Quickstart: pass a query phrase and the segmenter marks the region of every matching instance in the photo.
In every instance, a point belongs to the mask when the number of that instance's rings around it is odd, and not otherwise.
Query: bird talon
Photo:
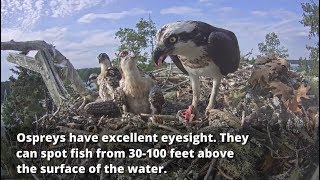
[[[184,116],[184,119],[190,123],[194,120],[196,115],[193,113],[193,109],[195,108],[191,105],[187,108],[189,109],[184,110],[180,113],[183,118]]]

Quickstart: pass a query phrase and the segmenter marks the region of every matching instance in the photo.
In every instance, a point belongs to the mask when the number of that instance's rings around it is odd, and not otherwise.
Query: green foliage
[[[315,77],[317,78],[312,77],[314,78],[310,78],[310,85],[311,89],[310,89],[312,94],[313,94],[317,97],[315,98],[319,100],[319,78]]]
[[[265,38],[265,42],[262,42],[258,44],[258,46],[260,53],[264,56],[270,56],[275,55],[282,58],[286,58],[289,56],[288,53],[288,49],[282,46],[280,46],[280,41],[277,35],[273,32],[269,33],[268,33]]]
[[[64,84],[65,88],[71,97],[71,98],[75,98],[74,99],[78,97],[79,97],[79,93],[73,88],[72,83],[70,80],[66,80],[65,82],[64,80]]]
[[[86,82],[91,74],[96,73],[96,74],[100,74],[100,68],[84,68],[82,69],[78,69],[77,71],[79,75],[84,82]]]
[[[303,15],[303,19],[299,22],[301,23],[306,27],[310,27],[309,33],[309,37],[310,39],[314,37],[317,39],[317,43],[313,46],[308,46],[307,44],[306,48],[310,51],[310,53],[309,57],[312,62],[308,75],[312,76],[316,76],[319,77],[319,4],[317,4],[312,1],[309,3],[302,3]]]
[[[299,66],[298,71],[302,73],[304,75],[308,74],[310,69],[309,65],[308,64],[306,58],[303,59],[301,56],[299,59]]]
[[[16,66],[17,70],[12,70],[13,73],[17,74],[17,79],[10,77],[11,85],[11,92],[7,100],[3,105],[2,119],[6,126],[10,131],[15,138],[15,134],[19,132],[29,132],[32,128],[32,123],[35,119],[35,117],[39,117],[43,115],[46,111],[45,107],[48,107],[50,101],[52,102],[47,89],[40,74],[34,72],[21,67]]]
[[[8,142],[2,139],[1,140],[1,175],[5,174],[9,176],[10,177],[18,177],[23,178],[21,175],[22,174],[18,174],[16,169],[17,165],[21,164],[21,163],[16,156],[15,153],[17,150],[16,146],[14,146]]]
[[[305,57],[304,59],[300,57],[299,60],[299,66],[298,71],[300,72],[305,76],[314,76],[318,77],[319,73],[319,61],[309,60],[308,61]]]
[[[138,59],[138,65],[145,70],[150,70],[153,68],[153,64],[151,60],[151,56],[154,50],[155,39],[156,31],[155,23],[152,21],[150,17],[148,18],[150,19],[146,20],[145,21],[142,17],[139,22],[136,24],[135,29],[127,28],[121,28],[116,32],[116,36],[120,41],[120,46],[118,47],[118,51],[120,51],[126,49],[130,50],[130,51],[134,52]],[[151,49],[151,53],[146,52],[149,46]],[[116,65],[120,63],[116,60],[114,64]]]
[[[1,82],[1,105],[4,101],[6,97],[7,99],[7,97],[10,93],[10,81],[4,81],[6,82]]]
[[[139,22],[136,24],[136,28],[137,28],[139,34],[141,34],[144,38],[146,42],[146,44],[151,46],[151,53],[155,52],[154,51],[154,43],[157,30],[156,31],[155,23],[151,20],[150,16],[148,20],[149,21],[144,20],[141,18]]]
[[[319,37],[319,4],[317,4],[312,1],[311,3],[301,3],[303,11],[303,20],[299,22],[301,23],[305,26],[308,27],[310,27],[309,34],[310,37]]]
[[[91,74],[93,73],[100,74],[100,68],[84,68],[82,69],[78,69],[77,71],[82,80],[85,82],[87,81],[90,75]],[[8,97],[11,91],[11,87],[12,81],[4,81],[6,82],[1,82],[1,105],[4,101],[4,94],[6,94],[6,98]],[[71,86],[70,82],[65,82],[65,85],[68,91],[68,92],[72,94],[74,91],[72,87]],[[18,73],[20,73],[14,70],[16,75]]]

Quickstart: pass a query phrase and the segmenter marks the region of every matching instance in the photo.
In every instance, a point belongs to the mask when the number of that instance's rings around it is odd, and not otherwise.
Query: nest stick
[[[178,120],[176,116],[170,115],[157,115],[149,114],[141,113],[140,116],[145,117],[152,117],[164,119],[169,120]]]
[[[164,90],[164,92],[168,91],[175,88],[176,87],[180,86],[180,85],[185,83],[189,81],[189,79],[188,79],[186,80],[185,80],[175,85]]]
[[[217,161],[217,159],[213,158],[207,171],[206,176],[205,174],[204,180],[209,180],[213,179],[213,176],[215,172],[214,166],[215,168]]]

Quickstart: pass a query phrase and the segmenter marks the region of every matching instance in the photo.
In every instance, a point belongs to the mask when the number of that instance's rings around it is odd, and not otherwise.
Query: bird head
[[[93,73],[91,74],[90,75],[88,79],[88,82],[96,82],[98,75],[99,74]]]
[[[157,66],[160,66],[164,61],[168,55],[185,55],[189,53],[194,51],[194,48],[198,46],[195,42],[198,37],[200,33],[197,29],[197,21],[179,21],[171,23],[165,25],[159,29],[156,35],[156,46],[155,51],[153,55],[153,58]]]
[[[86,85],[90,85],[92,83],[96,83],[97,81],[97,77],[99,76],[95,73],[94,73],[90,74],[90,75],[86,83]]]
[[[99,64],[103,64],[107,66],[107,67],[111,67],[112,66],[111,63],[109,56],[105,53],[100,53],[97,58],[98,58],[99,62]]]
[[[136,66],[137,61],[136,59],[136,55],[132,52],[128,50],[124,50],[120,52],[118,56],[119,56],[120,60],[120,63],[121,69],[132,68],[130,67]]]

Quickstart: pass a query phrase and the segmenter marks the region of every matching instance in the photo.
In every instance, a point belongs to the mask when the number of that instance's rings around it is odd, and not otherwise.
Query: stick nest
[[[199,107],[200,117],[192,123],[188,123],[177,114],[178,110],[186,108],[191,103],[192,93],[188,78],[173,68],[159,70],[152,73],[164,90],[166,102],[163,108],[163,115],[154,116],[146,114],[136,115],[130,115],[114,118],[104,117],[92,117],[69,107],[59,109],[55,114],[46,115],[34,124],[36,131],[40,134],[97,134],[101,135],[110,134],[128,134],[134,132],[141,134],[154,134],[160,135],[198,133],[212,134],[217,138],[220,132],[249,135],[249,142],[245,145],[234,143],[203,143],[196,145],[189,143],[175,143],[171,145],[162,142],[152,143],[60,143],[55,146],[44,144],[33,146],[27,144],[19,145],[18,149],[38,150],[59,150],[75,148],[82,150],[86,148],[93,150],[100,148],[111,151],[119,150],[140,149],[144,151],[153,148],[170,150],[174,149],[183,151],[192,149],[196,152],[200,150],[221,151],[233,150],[236,157],[232,159],[224,158],[210,159],[202,158],[163,158],[119,159],[113,158],[95,159],[54,159],[49,162],[39,159],[25,160],[26,164],[39,166],[48,164],[53,165],[81,165],[89,167],[99,163],[103,165],[111,164],[118,166],[141,165],[164,166],[167,174],[89,174],[37,174],[38,178],[51,179],[200,179],[214,179],[218,178],[227,179],[256,179],[260,177],[264,179],[287,179],[291,178],[304,179],[311,177],[313,172],[318,164],[319,149],[318,136],[318,122],[319,110],[318,100],[312,94],[307,80],[291,70],[282,63],[278,63],[278,58],[267,58],[255,65],[243,62],[237,72],[228,75],[221,83],[216,105],[217,109],[210,111],[208,115],[201,114],[207,105],[212,85],[210,79],[202,78],[201,98]],[[292,89],[274,89],[274,82],[280,82]],[[303,96],[304,91],[299,89],[302,85],[308,89]],[[271,73],[265,73],[264,67]]]

